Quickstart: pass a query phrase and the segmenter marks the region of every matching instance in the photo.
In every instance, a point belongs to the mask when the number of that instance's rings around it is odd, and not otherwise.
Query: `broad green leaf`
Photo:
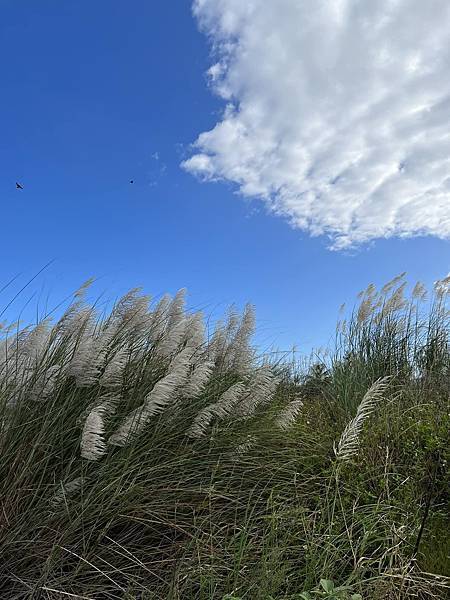
[[[312,597],[310,593],[308,592],[303,592],[298,596],[303,600],[312,600]]]
[[[328,593],[332,593],[334,590],[334,584],[332,580],[324,579],[320,579],[320,584],[324,590]]]
[[[363,600],[362,596],[359,594],[352,594],[351,599],[352,600]]]

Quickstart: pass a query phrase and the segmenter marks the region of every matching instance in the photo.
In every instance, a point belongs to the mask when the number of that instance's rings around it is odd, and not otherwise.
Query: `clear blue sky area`
[[[16,275],[18,279],[0,294],[0,304],[5,307],[17,289],[50,261],[54,261],[25,291],[7,313],[18,312],[28,299],[32,299],[24,314],[37,302],[55,305],[92,274],[99,278],[94,291],[112,298],[136,285],[155,295],[187,286],[190,306],[203,307],[206,313],[218,314],[232,301],[241,306],[248,300],[257,306],[260,344],[288,348],[295,343],[302,351],[326,343],[333,335],[339,304],[353,301],[357,292],[369,283],[381,284],[400,272],[407,270],[409,281],[422,280],[428,285],[449,271],[449,243],[431,238],[380,240],[353,253],[329,252],[325,238],[311,238],[266,212],[261,202],[242,200],[228,184],[200,182],[179,167],[199,133],[214,127],[224,103],[210,93],[204,74],[211,63],[207,39],[198,31],[187,1],[151,2],[144,0],[77,2],[70,0],[2,0],[0,24],[0,195],[2,222],[0,288]],[[15,190],[16,180],[25,189]]]

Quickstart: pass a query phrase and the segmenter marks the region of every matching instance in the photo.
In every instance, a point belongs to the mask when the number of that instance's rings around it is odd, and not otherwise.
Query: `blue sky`
[[[259,326],[258,343],[286,348],[295,344],[302,350],[325,344],[333,334],[340,303],[352,303],[357,293],[371,282],[382,284],[401,271],[408,271],[408,281],[421,280],[428,285],[449,272],[449,242],[434,236],[376,238],[371,233],[361,247],[331,251],[328,236],[311,237],[311,230],[291,227],[284,218],[270,214],[253,192],[244,198],[236,193],[243,183],[215,164],[215,174],[226,181],[204,182],[179,164],[193,155],[192,144],[201,132],[210,131],[221,121],[226,100],[213,93],[205,73],[214,62],[207,36],[199,30],[188,1],[150,2],[144,0],[80,2],[3,0],[0,27],[0,132],[0,193],[3,225],[0,239],[1,287],[13,277],[19,278],[0,295],[0,304],[4,307],[19,288],[49,261],[53,263],[29,286],[9,311],[19,311],[31,297],[24,314],[29,318],[31,305],[55,305],[92,274],[98,278],[94,292],[112,298],[138,285],[153,295],[188,287],[189,304],[217,316],[233,301],[241,306],[248,300],[256,305]],[[25,189],[15,190],[15,181],[21,182]],[[198,152],[217,153],[211,146]]]

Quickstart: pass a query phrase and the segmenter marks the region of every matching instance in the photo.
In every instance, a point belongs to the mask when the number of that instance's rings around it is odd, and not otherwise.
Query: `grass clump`
[[[250,343],[254,327],[253,308],[248,305],[241,316],[232,309],[210,336],[205,329],[203,314],[185,311],[184,290],[155,304],[135,289],[119,300],[108,315],[98,316],[85,299],[87,285],[80,288],[69,308],[55,325],[45,319],[31,328],[5,327],[0,349],[0,597],[7,599],[212,599],[237,598],[275,600],[323,597],[376,600],[449,597],[448,513],[448,455],[450,364],[447,300],[449,279],[437,283],[432,300],[426,304],[423,289],[417,285],[410,299],[404,297],[405,284],[402,275],[379,291],[370,285],[361,295],[359,306],[338,327],[336,346],[327,360],[306,370],[260,357]]]

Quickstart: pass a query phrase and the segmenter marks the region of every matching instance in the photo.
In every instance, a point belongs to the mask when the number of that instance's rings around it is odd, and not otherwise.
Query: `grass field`
[[[216,599],[277,600],[318,598],[368,600],[448,598],[450,594],[449,443],[450,360],[448,306],[449,278],[438,282],[429,297],[419,283],[405,299],[406,283],[401,275],[378,291],[371,284],[337,326],[335,346],[323,357],[302,368],[291,356],[260,356],[250,342],[255,324],[252,306],[239,315],[232,308],[212,332],[206,332],[204,315],[185,311],[184,291],[153,304],[136,289],[117,302],[109,314],[99,314],[87,301],[88,283],[77,291],[67,312],[55,324],[45,320],[29,328],[3,324],[0,352],[0,599]]]

